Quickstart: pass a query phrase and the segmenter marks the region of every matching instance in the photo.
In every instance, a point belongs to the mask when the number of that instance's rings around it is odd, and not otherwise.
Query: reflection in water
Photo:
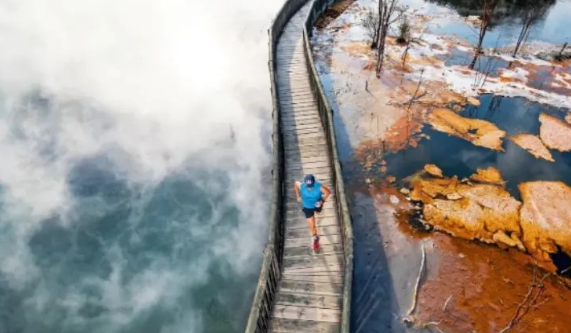
[[[476,146],[465,140],[439,132],[425,126],[424,133],[430,136],[429,140],[423,139],[417,147],[386,156],[388,167],[388,173],[394,175],[399,179],[406,177],[422,169],[425,164],[432,163],[437,165],[449,176],[456,175],[460,178],[468,177],[475,172],[477,168],[492,166],[498,168],[507,182],[507,188],[516,198],[520,197],[517,188],[518,184],[525,181],[542,180],[560,180],[571,185],[571,153],[563,153],[556,151],[551,151],[555,162],[538,159],[512,142],[509,138],[505,138],[503,146],[506,152],[499,152]],[[466,117],[482,119],[495,123],[500,129],[507,131],[508,136],[523,133],[539,134],[539,114],[543,112],[562,118],[564,114],[561,110],[529,101],[523,98],[514,98],[485,95],[480,98],[481,107],[467,106],[460,114]]]
[[[499,58],[484,55],[480,55],[475,65],[474,69],[482,73],[487,73],[491,76],[495,76],[499,75],[501,70],[509,67],[509,62],[506,61]],[[473,53],[467,52],[456,48],[452,48],[450,54],[439,55],[439,59],[445,61],[445,66],[452,66],[456,65],[461,66],[468,66],[473,58]]]
[[[510,1],[499,1],[498,5],[495,10],[491,21],[493,25],[500,25],[512,21],[523,20],[530,12],[534,12],[537,17],[543,17],[546,13],[548,9],[556,3],[556,0],[512,0]],[[426,0],[429,2],[452,8],[458,12],[461,16],[481,15],[482,1],[478,0]]]
[[[535,40],[558,44],[562,44],[571,38],[567,25],[567,18],[564,13],[571,11],[571,3],[564,1],[547,0],[541,1],[526,0],[528,1],[501,2],[492,19],[492,25],[484,40],[484,47],[491,47],[515,44],[522,31],[522,25],[530,24],[527,40],[531,41]],[[450,20],[445,17],[436,18],[429,25],[429,31],[438,34],[451,34],[466,39],[472,43],[476,43],[478,26],[473,27],[461,21]],[[462,16],[480,15],[479,1],[475,0],[468,1],[452,0],[428,0],[429,3],[447,6],[455,10]]]

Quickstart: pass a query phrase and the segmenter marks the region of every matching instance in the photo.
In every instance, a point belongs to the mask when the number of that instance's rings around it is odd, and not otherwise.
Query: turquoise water
[[[65,0],[48,3],[24,0],[0,2],[0,163],[0,333],[239,333],[244,329],[257,283],[265,243],[268,238],[268,203],[271,197],[271,103],[267,67],[267,29],[281,2],[277,0],[241,3],[225,0],[201,1],[176,0],[167,2],[123,0],[84,2]]]
[[[239,332],[243,329],[256,282],[261,253],[255,254],[249,263],[229,254],[243,246],[239,236],[258,244],[263,241],[251,238],[264,233],[265,227],[252,234],[236,235],[253,227],[241,229],[239,225],[247,222],[227,192],[217,190],[228,186],[232,170],[212,170],[190,165],[153,185],[132,182],[120,176],[116,166],[104,154],[78,161],[66,180],[73,196],[72,215],[65,221],[56,216],[42,221],[27,243],[38,276],[17,291],[0,275],[0,332],[135,332],[139,333],[172,332]],[[14,231],[5,217],[0,217],[4,238]],[[245,265],[238,268],[234,264]]]

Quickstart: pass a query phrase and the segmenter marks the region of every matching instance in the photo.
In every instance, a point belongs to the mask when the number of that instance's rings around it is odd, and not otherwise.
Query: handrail
[[[264,257],[257,288],[252,305],[246,328],[246,333],[263,333],[268,332],[274,298],[281,272],[283,255],[284,229],[282,214],[282,200],[284,196],[283,179],[284,168],[283,157],[283,143],[280,125],[280,114],[275,71],[276,67],[275,59],[277,42],[284,28],[289,21],[308,0],[287,0],[276,16],[269,30],[269,67],[273,108],[272,112],[273,126],[272,172],[273,184],[273,196],[270,211],[270,228],[269,239],[264,252]],[[341,222],[341,228],[343,236],[345,271],[341,333],[349,333],[353,268],[353,231],[348,207],[337,149],[333,120],[333,115],[316,70],[308,37],[315,22],[322,12],[335,1],[333,0],[325,1],[315,0],[310,11],[303,30],[304,48],[312,90],[317,100],[320,117],[326,133],[329,153],[333,162],[333,171],[336,183],[335,192],[338,199],[337,209]]]
[[[343,246],[345,261],[345,273],[343,297],[343,303],[341,323],[341,333],[350,333],[350,321],[352,296],[353,262],[354,253],[353,242],[354,243],[352,222],[345,193],[345,187],[342,175],[342,169],[338,153],[334,124],[333,111],[329,103],[316,68],[311,47],[310,40],[315,23],[328,8],[338,0],[315,0],[311,7],[303,29],[303,36],[308,70],[310,74],[310,84],[317,101],[320,117],[325,130],[328,143],[329,153],[333,162],[333,170],[334,178],[336,182],[335,191],[338,201],[337,209],[341,222],[341,229],[343,236]]]
[[[283,241],[284,229],[282,217],[282,199],[284,195],[283,180],[284,167],[283,160],[283,143],[280,122],[279,106],[277,92],[277,83],[275,73],[275,50],[278,39],[287,23],[308,0],[287,0],[276,16],[268,32],[269,36],[269,59],[268,63],[270,75],[272,102],[273,106],[272,115],[273,130],[272,135],[272,178],[273,192],[270,213],[270,229],[268,242],[264,251],[264,257],[256,291],[250,312],[245,333],[264,333],[268,331],[276,289],[281,274],[283,251]]]

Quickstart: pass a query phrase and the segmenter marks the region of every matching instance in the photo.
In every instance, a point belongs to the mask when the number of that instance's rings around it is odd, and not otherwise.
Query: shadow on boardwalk
[[[389,264],[384,245],[384,239],[378,224],[383,222],[375,206],[374,200],[369,193],[365,177],[361,167],[355,158],[350,142],[347,126],[339,114],[339,104],[336,96],[332,91],[328,81],[331,77],[329,66],[319,71],[331,106],[334,111],[334,123],[345,183],[353,224],[355,242],[354,247],[354,271],[351,325],[351,332],[356,333],[379,333],[384,332],[401,333],[407,331],[406,327],[402,324],[399,317],[400,311],[395,289],[395,285],[389,269]]]

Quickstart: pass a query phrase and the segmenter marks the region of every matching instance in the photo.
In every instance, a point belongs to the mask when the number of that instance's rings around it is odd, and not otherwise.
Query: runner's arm
[[[331,190],[327,187],[324,185],[321,186],[321,191],[323,195],[322,201],[325,202],[327,200],[331,193]]]
[[[294,192],[296,196],[298,202],[302,201],[301,200],[300,191],[300,183],[301,182],[298,181],[294,182]]]

